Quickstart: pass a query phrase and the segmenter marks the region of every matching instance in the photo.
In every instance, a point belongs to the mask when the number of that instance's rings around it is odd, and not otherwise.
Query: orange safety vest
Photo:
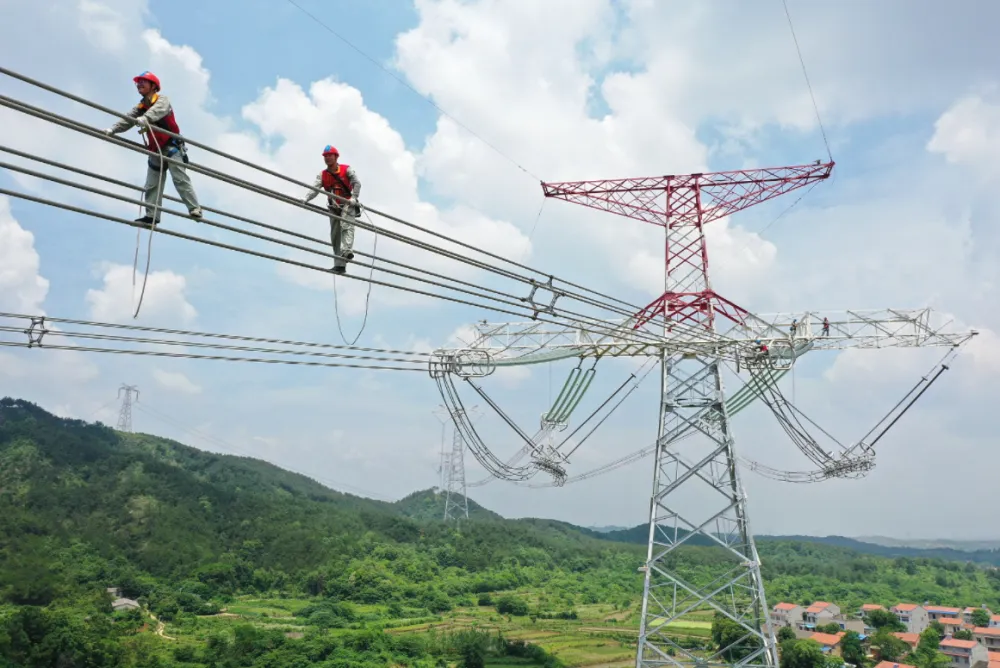
[[[169,145],[178,143],[178,140],[164,133],[153,130],[151,134],[144,132],[146,141],[147,146],[150,151],[157,152],[159,147],[161,151]],[[162,119],[150,124],[154,127],[157,127],[176,134],[180,134],[179,128],[176,122],[172,108]],[[148,105],[144,97],[140,102],[138,106],[142,112],[147,111],[158,99],[158,94],[154,94]],[[140,125],[140,130],[144,131],[144,127]]]
[[[337,170],[336,174],[331,173],[329,169],[325,169],[321,174],[323,190],[346,200],[351,199],[352,193],[347,176],[348,164],[338,164]],[[328,196],[328,200],[331,207],[341,208],[345,202]]]

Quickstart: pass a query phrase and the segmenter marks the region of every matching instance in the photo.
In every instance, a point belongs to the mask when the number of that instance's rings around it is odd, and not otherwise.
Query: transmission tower
[[[439,461],[437,469],[438,479],[438,490],[443,491],[447,489],[447,472],[449,455],[449,451],[446,446],[447,442],[447,434],[448,426],[452,424],[448,410],[445,406],[438,406],[433,412],[440,422],[442,427],[439,457]]]
[[[450,451],[445,457],[442,446],[442,468],[444,472],[446,498],[443,521],[453,520],[468,519],[469,515],[464,460],[465,440],[461,432],[454,427],[454,420],[463,417],[454,413],[461,412],[474,421],[477,414],[477,407],[474,406],[467,411],[460,409],[449,413],[449,420],[452,424],[452,442]]]
[[[717,611],[741,626],[746,635],[736,643],[751,650],[739,664],[777,666],[776,637],[769,616],[761,578],[759,560],[749,524],[725,402],[719,354],[681,355],[665,349],[662,356],[660,413],[649,520],[649,533],[636,666],[703,665],[707,662],[667,637],[670,624],[692,611]],[[542,184],[545,195],[664,227],[666,239],[664,294],[639,312],[635,327],[662,320],[665,337],[675,323],[696,324],[715,334],[717,315],[743,325],[748,312],[716,294],[711,286],[704,226],[712,221],[829,177],[834,163],[817,164],[769,169],[617,180]],[[708,578],[681,573],[670,553],[685,542],[719,547],[725,564]],[[688,440],[683,458],[673,444],[693,424],[704,438]],[[729,663],[723,647],[706,663]]]
[[[117,426],[117,430],[131,433],[133,431],[132,424],[132,409],[133,393],[135,397],[137,403],[139,399],[139,391],[138,386],[122,384],[117,395],[122,399]]]
[[[459,348],[441,348],[429,369],[448,407],[461,407],[453,377],[464,378],[517,433],[534,448],[534,439],[521,429],[471,380],[499,367],[546,363],[569,358],[651,357],[661,364],[661,391],[647,550],[636,667],[777,666],[778,657],[737,463],[779,481],[810,482],[836,477],[859,477],[873,466],[874,445],[945,368],[923,379],[875,428],[835,458],[809,441],[808,435],[791,429],[788,414],[782,412],[783,427],[798,447],[821,467],[814,471],[782,471],[736,456],[729,418],[759,396],[779,418],[782,397],[763,398],[799,356],[813,350],[875,349],[936,346],[950,348],[945,360],[977,332],[945,332],[942,325],[933,323],[930,309],[886,309],[863,311],[753,314],[712,291],[703,226],[748,207],[830,177],[834,163],[638,179],[543,184],[544,194],[665,228],[665,291],[660,297],[627,318],[610,323],[610,332],[596,337],[573,323],[551,325],[533,321],[517,323],[477,323],[475,340]],[[671,624],[694,612],[725,616],[743,631],[714,651],[695,654],[670,638]],[[545,468],[545,461],[534,462],[535,471],[516,469],[500,460],[468,424],[456,420],[469,440],[470,451],[493,476],[519,484]],[[720,376],[723,361],[750,372],[751,381],[727,401]],[[716,553],[703,568],[687,571],[675,550],[685,544],[714,548]],[[629,455],[604,469],[637,459]],[[649,332],[661,340],[651,345]]]
[[[465,442],[460,432],[455,428],[453,432],[451,452],[448,457],[447,468],[447,486],[444,515],[443,520],[469,518],[468,509],[467,492],[464,463],[464,454]]]

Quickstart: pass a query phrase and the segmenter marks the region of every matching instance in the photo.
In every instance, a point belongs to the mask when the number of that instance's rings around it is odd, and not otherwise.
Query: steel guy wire
[[[340,350],[350,350],[365,352],[406,355],[424,358],[421,363],[434,355],[427,352],[384,349],[312,342],[255,337],[218,333],[213,333],[155,327],[130,324],[108,323],[66,318],[0,312],[0,317],[12,318],[28,320],[41,319],[46,322],[138,331],[167,334],[178,336],[192,336],[249,342]]]
[[[536,274],[543,277],[554,277],[550,274],[475,246],[433,231],[379,210],[366,206],[365,209],[377,215],[455,244],[464,248]],[[322,195],[325,194],[309,185],[288,176],[172,132],[160,129],[163,133],[214,154],[242,165]],[[0,66],[1,73],[70,100],[124,120],[136,121],[130,117],[112,109]],[[633,304],[570,281],[559,279],[561,283],[603,298],[637,311],[639,307]],[[263,193],[269,193],[277,199],[298,205],[312,211],[295,198],[243,181],[243,187]],[[109,137],[100,132],[93,132],[94,136],[106,141],[129,147],[133,150],[147,154],[151,153],[145,148],[116,137]],[[187,166],[203,173],[206,168],[191,163]],[[1,95],[0,99],[9,100],[30,108],[31,106]],[[83,123],[69,122],[82,128],[88,128]],[[38,110],[47,115],[57,117],[57,115],[43,110]],[[431,247],[436,252],[444,251],[439,247]]]
[[[139,204],[141,200],[136,200],[50,175],[0,161],[0,167],[23,173],[31,176],[127,203]],[[336,259],[334,254],[286,242],[214,221],[203,219],[200,223],[263,240],[306,252]],[[386,262],[403,266],[409,269],[423,272],[429,275],[441,278],[513,299],[518,299],[516,296],[493,289],[477,286],[471,283],[382,258]],[[521,306],[517,302],[500,300],[495,298],[424,279],[420,277],[380,268],[380,271],[458,291],[516,306]],[[325,246],[329,245],[319,239],[296,233],[294,235]],[[162,207],[162,211],[176,215],[180,215],[178,211]],[[359,266],[370,267],[371,265],[355,263]],[[358,250],[357,255],[369,256]],[[164,231],[157,227],[155,231]],[[358,280],[366,280],[353,276]]]
[[[423,249],[428,250],[461,262],[524,282],[536,288],[550,289],[555,296],[560,293],[570,298],[631,317],[636,311],[628,311],[596,301],[590,298],[585,298],[567,291],[561,288],[551,289],[554,286],[547,287],[531,279],[514,274],[510,271],[497,268],[479,261],[461,256],[449,251],[417,241],[405,236],[382,229],[382,234]],[[148,150],[133,143],[116,138],[106,136],[105,134],[76,121],[62,117],[58,115],[0,95],[0,104],[11,107],[23,112],[98,138],[104,141],[109,141],[140,153],[149,154]],[[217,171],[194,164],[187,164],[188,167],[205,174],[236,186],[251,190],[280,201],[293,204],[306,210],[328,216],[329,214],[318,209],[306,205],[297,199],[277,192],[264,189],[259,186],[223,174]],[[397,218],[366,207],[366,210],[371,211],[377,214],[422,230],[420,227]],[[593,333],[609,333],[607,329],[608,324],[602,321],[598,321],[601,330]],[[267,228],[301,237],[305,236],[270,226],[262,224]],[[468,247],[473,248],[462,242],[458,242],[440,234],[424,230],[424,231]],[[686,331],[692,328],[682,324],[678,324],[675,328],[680,331]],[[613,301],[628,305],[630,309],[638,309],[633,305],[615,298],[611,298]],[[407,265],[402,266],[433,275],[440,275]],[[363,229],[370,229],[366,225],[355,220],[354,224]],[[587,288],[581,288],[585,291],[602,296],[605,296]],[[528,299],[515,296],[506,295],[523,302]],[[491,289],[477,286],[477,288],[489,291],[498,292]],[[570,315],[582,315],[571,311],[564,311]],[[639,332],[632,331],[631,336],[640,336]],[[243,218],[248,222],[255,224],[261,223]],[[577,285],[560,279],[560,281],[569,285]],[[372,231],[378,232],[379,228],[371,226]],[[298,184],[304,187],[314,190],[311,186],[305,186],[305,184]],[[259,237],[280,243],[276,240],[266,237]],[[716,338],[728,338],[716,333]],[[202,146],[196,142],[187,142],[193,145]],[[267,173],[274,173],[269,170],[259,168]],[[299,183],[285,177],[281,177],[294,183]],[[212,151],[224,156],[225,154],[211,149]],[[233,158],[233,160],[244,163],[241,159]],[[509,261],[498,256],[493,256],[504,261]],[[456,279],[445,278],[457,282],[461,282]],[[659,341],[655,336],[650,340]],[[619,328],[611,328],[612,333]],[[583,321],[588,321],[585,315]],[[535,313],[538,309],[531,309]],[[539,273],[535,270],[528,268],[530,270]],[[580,317],[575,319],[580,322]],[[488,255],[492,254],[481,251]],[[168,161],[173,159],[167,157]],[[383,260],[391,263],[393,261]],[[325,243],[317,240],[318,243]],[[699,331],[698,334],[705,334]]]
[[[111,138],[97,131],[67,119],[64,119],[48,112],[14,101],[12,102],[4,96],[0,96],[0,105],[11,107],[28,114],[33,115],[96,137],[106,141],[111,141],[140,152],[147,153],[144,149],[139,148],[137,145],[115,138]],[[472,285],[478,289],[490,292],[498,293],[516,300],[523,303],[514,303],[513,305],[537,313],[538,309],[526,307],[522,305],[527,299],[492,289],[479,286],[463,281],[444,276],[422,269],[401,263],[380,258],[384,262],[394,264],[425,273],[429,275],[439,276],[447,280],[462,284]],[[609,335],[621,330],[621,328],[612,326],[605,322],[589,316],[584,316],[575,312],[559,309],[565,313],[568,320],[575,320],[578,322],[583,322],[596,323],[600,329],[596,329],[585,330],[596,334]],[[135,203],[138,200],[129,200],[120,196],[112,194],[85,186],[81,184],[69,182],[51,176],[29,171],[24,168],[12,166],[8,164],[8,168],[28,173],[72,187],[89,191],[123,201]],[[275,239],[262,235],[202,219],[199,222],[203,224],[207,224],[254,237],[290,247],[316,253],[316,251]],[[308,239],[326,246],[325,242],[301,234],[283,230],[242,217],[237,218],[278,231],[295,236]],[[240,183],[235,183],[233,179],[222,174],[190,163],[188,167],[207,173],[211,176],[216,176],[220,179],[234,184],[243,187]],[[310,211],[318,213],[328,217],[329,214],[318,209],[304,205],[301,201],[286,196],[279,193],[274,193],[290,203]],[[522,281],[537,288],[538,287],[547,288],[533,280],[523,278],[502,270],[497,270],[495,273],[505,274],[509,277]],[[588,303],[595,304],[603,308],[608,308],[609,310],[623,312],[615,307],[610,307],[597,303],[590,299],[586,298],[581,298],[570,293],[566,293],[560,289],[558,291],[567,296]],[[387,269],[380,268],[380,271],[384,271],[388,273],[392,273],[419,281],[437,285],[442,285],[416,276],[404,274]],[[409,289],[414,292],[431,296],[437,296],[441,298],[450,299],[441,295],[437,295],[407,288],[388,283],[384,283],[375,281],[376,283],[405,290]],[[408,239],[400,235],[383,230],[385,228],[372,228],[376,231],[388,236],[401,240],[405,243],[409,243]],[[631,331],[630,335],[637,338],[645,338],[653,342],[660,342],[657,338],[644,332]],[[521,317],[534,317],[534,319],[539,320],[538,316],[532,316],[496,309],[492,309],[507,313]],[[449,289],[453,289],[489,299],[490,297],[474,293],[449,286],[441,286]],[[466,259],[446,251],[439,253],[448,257],[454,255],[453,259],[458,259],[461,261],[466,261]],[[496,269],[484,264],[473,261],[467,263],[491,270]],[[184,218],[189,217],[174,211],[165,209],[167,211]],[[326,253],[317,253],[331,258],[336,256]],[[365,280],[354,276],[347,276],[355,280]],[[174,234],[168,230],[156,229],[159,231]],[[432,246],[427,246],[436,252],[440,250]],[[458,303],[470,303],[459,300],[451,299],[454,301],[458,301]],[[221,213],[230,217],[236,217],[224,212]],[[557,321],[548,321],[557,324],[564,324]],[[179,235],[191,239],[195,238],[184,235]],[[205,240],[200,240],[206,243],[215,243]],[[420,246],[421,242],[412,245]],[[368,255],[360,251],[358,254]],[[93,213],[90,210],[83,213]],[[121,222],[122,219],[117,219],[116,222]],[[319,268],[320,271],[326,271],[325,269]],[[172,160],[172,158],[166,158],[167,161]],[[268,193],[260,193],[270,196]],[[723,337],[716,335],[718,339]],[[102,215],[97,217],[107,217]],[[557,293],[554,289],[553,294]],[[358,225],[364,228],[364,225]],[[315,268],[310,265],[309,268]],[[356,225],[358,221],[354,221]]]
[[[832,154],[820,113],[807,70],[797,38],[786,0],[782,0],[784,9],[793,39],[798,57],[812,102],[817,120],[825,146],[827,150],[829,160],[833,162]]]
[[[97,333],[60,330],[46,330],[44,334],[48,337],[59,336],[74,338],[127,343],[140,343],[231,351],[240,352],[271,353],[277,354],[340,359],[349,359],[388,362],[398,362],[407,364],[420,365],[421,370],[426,369],[426,361],[401,358],[370,356],[345,353],[328,353],[313,351],[299,351],[288,349],[254,347],[192,341],[183,341]],[[23,328],[0,325],[0,332],[23,333]]]
[[[371,283],[371,274],[374,270],[374,261],[379,260],[385,263],[421,272],[431,276],[502,296],[520,300],[517,296],[505,292],[409,265],[404,263],[361,251],[355,251],[355,255],[372,258],[372,265],[358,265],[371,268],[369,279],[359,279]],[[94,178],[137,191],[145,191],[141,187],[115,179],[96,174],[68,165],[29,154],[0,145],[0,151],[6,152],[72,172]],[[219,209],[203,206],[203,210],[312,242],[324,247],[329,246],[328,242],[321,239],[275,226]],[[135,202],[107,192],[95,189],[7,163],[0,161],[0,167],[9,169],[111,198],[129,202]],[[242,234],[246,234],[265,240],[284,245],[282,241],[262,235],[258,235],[209,220],[202,219],[200,223]],[[420,277],[398,274],[422,282],[429,282]],[[310,252],[317,252],[295,245],[289,247]],[[179,216],[177,211],[160,207],[164,211]],[[182,202],[179,198],[166,196],[173,201]],[[332,254],[320,253],[332,258],[337,257]],[[378,228],[374,228],[376,239],[379,233]],[[442,286],[453,290],[452,286]]]
[[[377,370],[406,371],[426,373],[426,368],[414,368],[374,365],[289,360],[218,356],[182,353],[174,353],[162,351],[134,350],[115,348],[101,348],[82,346],[46,345],[38,347],[56,350],[121,354],[185,359],[192,359],[258,363],[340,368],[351,368]],[[28,348],[31,344],[25,343],[0,341],[0,346]]]
[[[475,287],[480,290],[498,293],[510,299],[503,299],[390,269],[378,268],[390,274],[523,309],[534,310],[523,304],[521,298],[488,288]],[[289,258],[282,258],[157,227],[152,231],[254,255],[323,272],[330,273],[327,269],[295,261]],[[2,167],[71,187],[125,202],[136,204],[141,202],[112,193],[0,161]],[[64,204],[14,191],[0,189],[5,194],[141,228],[141,224],[82,208]],[[325,257],[334,258],[333,254],[282,241],[246,230],[203,219],[200,223],[223,229]],[[369,280],[368,282],[500,312],[520,317],[529,317],[524,314],[421,290],[376,280]],[[616,330],[598,319],[600,329],[579,328],[595,334],[604,335],[612,334]],[[589,318],[570,311],[561,316],[568,320],[589,323]],[[657,342],[652,336],[634,331],[633,336]],[[402,266],[432,275],[438,275],[407,265]],[[473,285],[463,281],[442,277],[457,283]],[[366,281],[361,277],[347,276],[355,280]],[[163,208],[166,212],[178,215],[174,210]],[[554,324],[564,324],[555,320],[546,320]],[[356,263],[363,267],[372,266]],[[546,321],[543,317],[536,320]]]

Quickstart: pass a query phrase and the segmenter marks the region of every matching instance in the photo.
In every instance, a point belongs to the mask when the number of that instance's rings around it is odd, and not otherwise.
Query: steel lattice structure
[[[444,516],[444,522],[453,519],[469,519],[464,459],[465,442],[459,429],[453,429],[451,451],[447,458],[446,471],[447,475],[446,482],[446,494]]]
[[[750,527],[721,374],[722,363],[759,365],[759,340],[769,344],[772,368],[779,372],[805,351],[892,347],[959,346],[976,332],[947,333],[929,309],[815,312],[755,315],[712,290],[704,225],[770,199],[828,178],[834,165],[817,161],[811,165],[648,178],[543,184],[545,195],[663,227],[665,231],[665,287],[664,294],[630,317],[608,322],[612,326],[600,336],[576,327],[533,322],[475,324],[476,338],[462,349],[438,351],[438,361],[431,366],[432,377],[448,373],[467,378],[489,375],[496,367],[543,363],[575,357],[656,356],[661,362],[661,396],[644,579],[642,615],[635,666],[777,666],[778,655],[760,575],[760,564]],[[665,633],[670,624],[695,611],[720,613],[739,625],[744,635],[704,658],[678,645]],[[672,553],[683,544],[715,545],[720,552],[715,573],[688,578],[679,571]],[[871,462],[846,458],[829,464],[821,476],[852,476],[870,469]],[[629,334],[640,331],[661,333],[657,343]],[[677,446],[685,438],[684,456]]]
[[[670,623],[690,611],[714,608],[744,628],[747,636],[739,642],[754,647],[740,662],[744,665],[778,665],[775,635],[768,614],[757,552],[750,528],[725,404],[720,355],[679,355],[665,350],[662,361],[661,401],[641,617],[636,666],[701,664],[705,663],[664,634]],[[545,194],[662,226],[665,230],[665,292],[640,312],[636,326],[661,319],[666,333],[678,322],[696,323],[715,333],[717,314],[738,325],[746,323],[749,312],[716,294],[711,286],[704,226],[714,220],[829,177],[834,163],[804,166],[641,179],[543,185]],[[668,557],[676,547],[699,535],[720,546],[730,561],[717,577],[705,582],[690,582],[671,566]],[[702,433],[699,454],[682,458],[670,445],[690,427]],[[682,514],[674,500],[696,485],[711,498],[692,504]],[[728,648],[720,648],[708,663],[722,660]]]
[[[137,386],[122,384],[119,390],[119,396],[122,400],[117,426],[118,430],[131,433],[133,431],[132,424],[132,409],[133,393],[135,396],[135,401],[139,401],[139,391]]]
[[[438,471],[440,478],[440,489],[445,493],[444,521],[465,519],[469,517],[464,458],[466,443],[462,433],[455,425],[464,418],[474,420],[478,413],[478,407],[473,406],[467,410],[463,408],[449,410],[447,406],[440,406],[433,412],[442,422],[442,437]],[[448,425],[452,426],[452,435],[450,448],[446,448]]]

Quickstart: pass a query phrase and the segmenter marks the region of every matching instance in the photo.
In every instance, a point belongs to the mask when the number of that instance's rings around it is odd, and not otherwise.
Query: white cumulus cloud
[[[185,374],[173,371],[168,371],[158,368],[154,368],[152,372],[153,378],[158,384],[166,389],[193,395],[201,394],[203,388],[189,379]]]
[[[97,321],[119,323],[132,320],[136,306],[141,306],[140,312],[149,320],[189,324],[195,319],[197,312],[187,299],[186,292],[187,283],[185,277],[168,270],[150,271],[146,282],[145,293],[141,294],[144,277],[142,266],[133,273],[133,267],[109,263],[102,276],[103,286],[100,290],[91,289],[86,292],[86,301],[89,305],[91,317]]]

